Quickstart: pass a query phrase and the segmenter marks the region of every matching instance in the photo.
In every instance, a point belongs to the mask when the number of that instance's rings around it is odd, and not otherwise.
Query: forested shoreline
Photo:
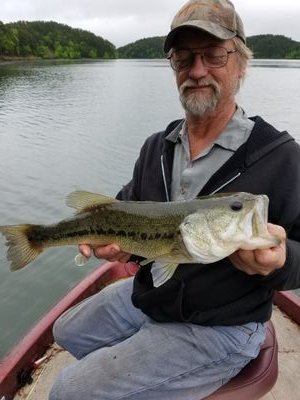
[[[270,34],[266,35],[258,35],[247,37],[247,44],[254,54],[254,58],[261,59],[300,59],[300,42],[295,41],[282,35],[273,35]],[[120,58],[161,58],[165,57],[163,50],[163,45],[165,37],[151,37],[153,38],[142,39],[117,49],[119,59]]]
[[[106,59],[111,58],[116,58],[116,49],[114,45],[108,41],[90,32],[79,29],[75,29],[63,24],[52,22],[36,21],[31,22],[23,21],[19,22],[4,24],[0,22],[0,56],[3,59],[9,59],[10,57],[25,58],[60,59],[70,59],[89,58],[93,59],[102,58]]]
[[[67,25],[61,24],[56,22],[36,21],[29,22],[25,21],[14,22],[5,24],[0,21],[0,59],[4,60],[19,59],[79,59],[83,58],[94,59],[114,59],[118,58],[143,59],[166,58],[163,49],[163,44],[165,37],[159,36],[141,39],[116,49],[114,44],[103,38],[85,30],[73,28]],[[252,50],[254,54],[254,58],[283,59],[300,59],[300,42],[295,41],[282,35],[269,35],[256,35],[247,38],[247,44]]]

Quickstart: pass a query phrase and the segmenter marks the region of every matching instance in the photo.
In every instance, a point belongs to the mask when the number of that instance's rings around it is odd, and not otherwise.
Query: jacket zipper
[[[161,155],[161,168],[162,174],[164,185],[165,193],[167,202],[171,201],[170,200],[167,184],[165,171],[164,164],[164,157],[165,156]]]
[[[241,172],[238,173],[223,184],[212,192],[211,191],[210,195],[214,195],[215,194],[221,190],[226,186],[231,183],[239,177],[241,176]]]

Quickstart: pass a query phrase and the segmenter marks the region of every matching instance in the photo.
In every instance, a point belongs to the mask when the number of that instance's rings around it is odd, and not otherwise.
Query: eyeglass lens
[[[197,50],[193,49],[180,49],[174,50],[169,58],[170,58],[172,68],[176,71],[178,71],[189,68],[193,65],[196,55],[200,55],[205,66],[212,68],[218,68],[223,66],[227,64],[228,58],[228,54],[236,51],[234,50],[230,51],[222,47],[219,47],[209,47]]]

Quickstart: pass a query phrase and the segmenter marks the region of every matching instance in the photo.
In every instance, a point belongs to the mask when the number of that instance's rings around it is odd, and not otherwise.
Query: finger
[[[121,263],[125,263],[129,261],[131,255],[127,253],[122,253],[122,255],[119,259],[118,261],[123,262]]]
[[[130,256],[130,254],[122,252],[120,252],[115,255],[116,256],[112,256],[108,258],[106,258],[106,259],[111,262],[118,262],[125,263],[129,260]]]
[[[229,257],[230,260],[234,266],[236,268],[248,274],[253,275],[259,273],[259,272],[261,268],[259,264],[257,262],[255,258],[254,252],[249,250],[238,250],[230,256]]]
[[[256,261],[254,253],[252,250],[246,250],[240,249],[238,250],[230,256],[230,259],[236,264],[241,267],[246,265],[248,266],[257,264],[256,263]]]
[[[276,236],[283,241],[286,240],[287,235],[285,230],[282,226],[271,224],[273,223],[268,223],[267,226],[268,232],[273,235]]]
[[[120,251],[120,252],[115,253],[117,254],[112,253],[112,255],[106,255],[105,258],[107,261],[114,262],[118,261],[119,262],[126,263],[130,258],[131,254]],[[101,258],[103,257],[98,257],[98,256],[96,257]]]
[[[242,250],[238,250],[237,255],[237,260],[239,263],[240,267],[245,267],[252,270],[257,272],[264,269],[275,265],[277,261],[278,257],[278,253],[277,248],[273,248],[269,249]]]
[[[269,267],[275,269],[283,267],[286,261],[286,249],[285,245],[281,245],[270,249],[260,250],[255,250],[254,253],[255,259],[258,265]]]
[[[112,244],[111,245],[103,246],[98,247],[94,249],[94,254],[97,258],[106,259],[112,261],[114,261],[114,259],[120,252],[121,251],[118,245]]]
[[[86,258],[90,258],[92,253],[92,250],[90,246],[85,244],[81,244],[83,245],[79,245],[79,249],[80,253],[86,257]]]
[[[253,275],[253,274],[268,275],[277,269],[282,267],[285,263],[286,255],[285,249],[282,246],[269,249],[249,250],[239,250],[229,257],[233,265],[238,269],[248,274]]]

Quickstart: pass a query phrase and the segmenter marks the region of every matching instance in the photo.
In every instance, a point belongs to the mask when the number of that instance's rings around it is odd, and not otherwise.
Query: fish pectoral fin
[[[66,205],[70,207],[75,208],[78,213],[82,213],[84,212],[91,211],[94,207],[104,205],[108,205],[118,201],[111,197],[95,193],[82,191],[74,191],[69,194],[66,199]]]
[[[152,262],[158,262],[156,263],[155,263],[153,269],[154,267],[156,271],[155,274],[156,276],[159,281],[163,282],[171,278],[171,277],[174,273],[178,265],[178,262],[166,262],[164,258],[162,256],[162,259],[158,258],[154,259],[146,259],[142,261],[138,264],[142,267]]]
[[[173,275],[178,266],[178,263],[168,263],[166,264],[162,264],[160,268],[161,269],[161,273],[156,275],[160,276],[159,277],[158,279],[163,282],[164,282],[171,278]]]

